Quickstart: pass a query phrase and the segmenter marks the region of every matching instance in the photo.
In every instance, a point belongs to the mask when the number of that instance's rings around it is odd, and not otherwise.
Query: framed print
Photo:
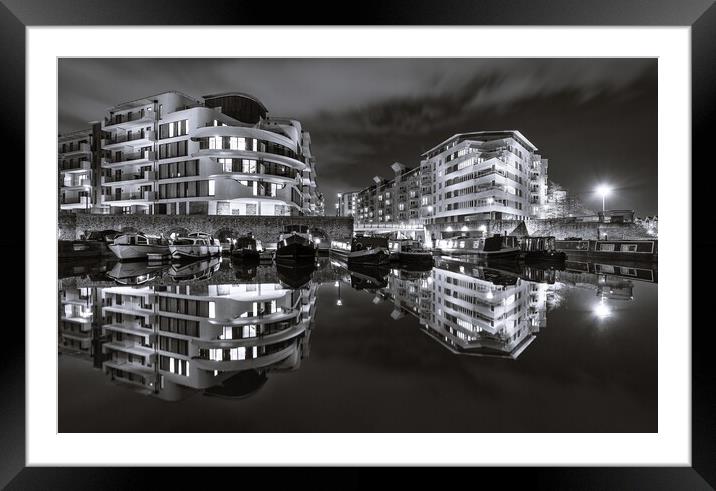
[[[12,1],[2,4],[5,136],[25,161],[25,332],[11,331],[4,366],[2,481],[9,489],[112,486],[127,466],[173,467],[184,482],[184,467],[351,466],[343,481],[355,487],[375,480],[366,466],[476,467],[498,480],[507,466],[520,468],[520,477],[545,488],[714,488],[713,368],[709,365],[707,328],[692,325],[692,305],[709,305],[703,289],[691,280],[692,251],[709,254],[708,239],[692,240],[692,227],[709,224],[691,198],[709,196],[697,185],[711,181],[706,151],[713,107],[716,8],[709,2],[556,2],[530,4],[453,2],[404,8],[391,3],[359,6],[351,20],[318,17],[298,6],[267,12],[245,1],[206,6],[185,2],[128,4]],[[7,257],[16,257],[18,239],[6,240]],[[136,473],[130,486],[141,486],[143,473]],[[294,483],[295,473],[273,476]]]

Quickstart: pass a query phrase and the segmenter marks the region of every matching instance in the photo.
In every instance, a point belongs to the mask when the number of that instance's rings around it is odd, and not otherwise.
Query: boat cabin
[[[161,238],[154,236],[147,236],[140,234],[124,234],[116,237],[113,242],[116,245],[155,245],[161,243]]]

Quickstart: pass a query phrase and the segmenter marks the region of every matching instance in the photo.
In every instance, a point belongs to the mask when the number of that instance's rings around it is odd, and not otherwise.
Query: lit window
[[[215,302],[211,301],[209,303],[209,317],[211,318],[215,318]]]
[[[213,180],[209,180],[208,183],[208,195],[211,196],[215,196],[215,181]]]

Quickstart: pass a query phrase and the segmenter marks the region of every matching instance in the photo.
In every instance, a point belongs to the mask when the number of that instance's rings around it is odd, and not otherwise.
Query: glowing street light
[[[596,188],[596,192],[602,197],[602,203],[603,205],[602,210],[604,213],[605,209],[605,199],[607,195],[611,193],[611,189],[612,188],[607,185],[601,185]]]
[[[600,319],[605,319],[610,316],[611,316],[612,312],[611,308],[606,304],[604,296],[602,297],[599,303],[593,307],[593,312],[596,317]]]

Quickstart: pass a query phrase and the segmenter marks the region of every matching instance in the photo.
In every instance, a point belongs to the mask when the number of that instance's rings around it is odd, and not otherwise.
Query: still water
[[[569,261],[558,269],[516,263],[484,264],[441,258],[429,270],[383,269],[348,269],[345,264],[323,256],[308,268],[285,268],[271,264],[245,267],[220,258],[186,264],[150,266],[145,263],[61,263],[59,285],[59,432],[656,432],[657,426],[657,271],[648,265],[611,265]]]

